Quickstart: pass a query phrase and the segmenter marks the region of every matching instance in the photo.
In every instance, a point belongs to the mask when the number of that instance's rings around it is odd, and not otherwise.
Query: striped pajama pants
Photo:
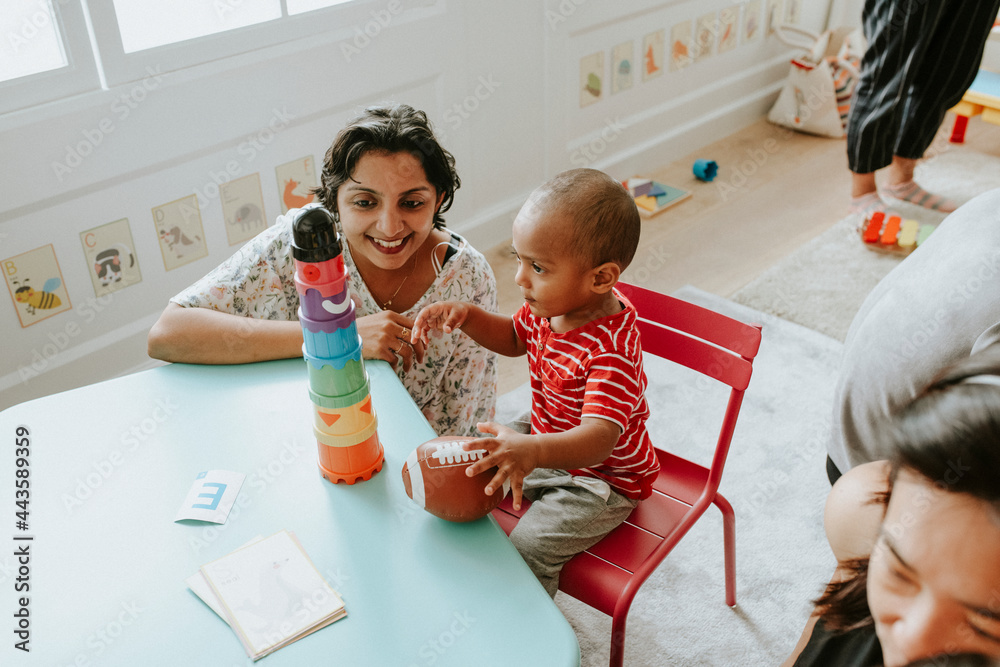
[[[944,118],[946,111],[959,101],[975,77],[982,57],[986,39],[1000,6],[1000,0],[866,0],[862,17],[868,47],[861,64],[860,77],[854,95],[848,121],[847,136],[848,162],[852,172],[860,174],[870,173],[890,164],[893,156],[919,160],[930,145]]]

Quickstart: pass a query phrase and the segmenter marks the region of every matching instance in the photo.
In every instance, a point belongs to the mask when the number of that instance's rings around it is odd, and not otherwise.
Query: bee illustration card
[[[22,328],[29,326],[58,313],[72,309],[72,307],[59,265],[52,244],[47,245],[3,260],[2,265],[6,282]]]
[[[95,296],[100,297],[137,283],[142,279],[128,220],[122,219],[82,232],[80,237],[88,270],[95,292]]]
[[[259,174],[255,173],[220,185],[220,196],[228,241],[230,246],[248,241],[267,227],[264,210]]]
[[[604,52],[598,52],[581,58],[580,63],[580,108],[585,107],[601,99],[603,95],[604,67]]]
[[[685,68],[693,62],[694,49],[692,37],[692,21],[684,21],[673,26],[671,30],[671,70],[674,71]]]
[[[318,184],[313,157],[309,156],[277,166],[275,170],[279,189],[283,215],[290,209],[299,208],[315,200],[315,196],[309,191]]]
[[[631,88],[633,75],[634,63],[633,53],[634,53],[633,41],[628,41],[615,46],[612,51],[612,86],[611,90],[612,94]]]
[[[151,209],[165,267],[169,271],[206,256],[208,253],[197,196],[194,194]]]
[[[663,74],[663,66],[665,31],[661,29],[644,36],[641,56],[642,64],[642,80],[645,82]]]

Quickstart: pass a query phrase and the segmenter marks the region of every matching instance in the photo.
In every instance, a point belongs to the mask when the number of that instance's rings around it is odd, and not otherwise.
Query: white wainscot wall
[[[156,365],[146,355],[146,334],[169,298],[237,250],[228,244],[217,187],[228,179],[259,173],[267,220],[281,213],[275,166],[312,155],[318,169],[335,132],[364,105],[388,101],[404,102],[425,110],[456,159],[463,184],[447,217],[449,224],[483,250],[508,240],[511,221],[528,193],[546,178],[566,168],[591,165],[622,179],[656,168],[761,118],[774,99],[788,68],[789,49],[767,34],[673,72],[669,60],[673,25],[735,7],[741,26],[750,7],[761,8],[762,23],[768,2],[618,2],[571,0],[483,2],[407,1],[386,25],[372,23],[389,4],[370,1],[370,16],[331,34],[271,47],[187,69],[153,66],[141,80],[0,116],[0,144],[5,176],[0,182],[0,261],[52,244],[73,308],[22,328],[12,299],[1,307],[0,408]],[[141,282],[97,299],[79,233],[127,217],[142,275]],[[209,255],[168,272],[161,255],[151,208],[197,194]],[[636,66],[631,87],[611,94],[612,49],[631,40],[637,66],[645,35],[664,30],[663,73],[645,82]],[[605,54],[601,98],[581,108],[581,60],[599,51]],[[824,26],[829,2],[803,2],[799,24],[815,31]]]

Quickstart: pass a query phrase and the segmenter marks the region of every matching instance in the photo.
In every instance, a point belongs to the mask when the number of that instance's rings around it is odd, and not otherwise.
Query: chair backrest
[[[744,323],[700,306],[644,288],[620,282],[616,287],[637,309],[643,351],[672,361],[725,383],[734,389],[743,390],[747,388],[752,370],[751,362],[758,352],[761,339],[761,325]]]
[[[714,494],[718,487],[744,392],[749,383],[752,372],[752,362],[759,350],[761,339],[761,325],[747,324],[700,306],[644,288],[620,282],[616,287],[637,309],[643,351],[669,360],[724,383],[732,389],[710,469],[708,492]]]

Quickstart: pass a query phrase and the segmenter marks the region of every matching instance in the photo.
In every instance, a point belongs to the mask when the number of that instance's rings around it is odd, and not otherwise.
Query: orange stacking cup
[[[359,481],[367,481],[374,474],[380,471],[384,461],[384,453],[377,432],[377,419],[370,426],[351,435],[343,436],[330,435],[314,428],[317,439],[319,452],[318,463],[323,477],[334,483],[342,481],[349,485]]]

